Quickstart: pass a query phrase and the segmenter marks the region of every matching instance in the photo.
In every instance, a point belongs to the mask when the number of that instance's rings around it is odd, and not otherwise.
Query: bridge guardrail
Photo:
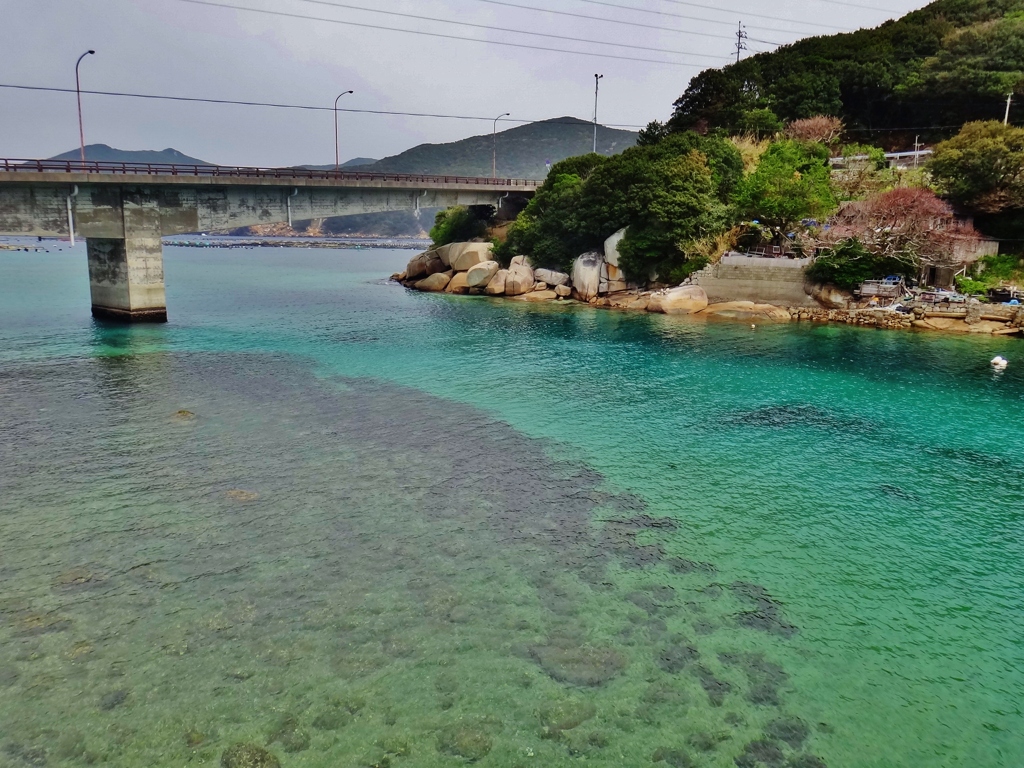
[[[333,180],[346,181],[379,181],[403,183],[433,183],[500,186],[524,189],[535,189],[542,184],[542,180],[480,177],[379,173],[352,171],[319,170],[298,168],[269,168],[204,165],[114,162],[66,160],[0,159],[0,170],[7,172],[32,173],[60,172],[65,173],[95,173],[99,174],[252,178]]]

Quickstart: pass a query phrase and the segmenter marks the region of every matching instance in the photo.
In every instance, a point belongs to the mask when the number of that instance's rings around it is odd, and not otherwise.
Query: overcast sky
[[[340,91],[354,89],[340,104],[350,108],[490,117],[509,111],[515,119],[534,120],[566,115],[592,117],[594,73],[602,72],[600,114],[602,123],[638,126],[670,116],[671,105],[698,71],[734,60],[736,23],[743,19],[753,52],[808,36],[877,25],[925,4],[914,0],[777,0],[526,0],[201,0],[208,3],[349,22],[344,24],[274,15],[174,0],[0,0],[5,42],[0,49],[0,83],[73,88],[75,59],[88,48],[98,52],[81,63],[83,89],[331,106]],[[86,141],[128,149],[175,149],[211,162],[245,165],[282,165],[334,162],[332,113],[148,101],[88,95],[83,98]],[[74,94],[27,92],[0,88],[0,156],[24,158],[48,157],[79,145]],[[347,113],[340,116],[342,157],[384,157],[421,143],[451,141],[491,130],[491,122]],[[447,35],[452,39],[354,25],[394,28]],[[437,18],[430,21],[368,11],[359,8]],[[566,51],[548,51],[500,45],[499,41]],[[560,36],[564,39],[517,34],[511,29]],[[455,25],[453,21],[496,27],[501,31]],[[604,53],[606,58],[567,52]]]

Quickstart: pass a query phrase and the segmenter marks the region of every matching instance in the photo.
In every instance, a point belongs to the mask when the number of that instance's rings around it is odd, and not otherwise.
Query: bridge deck
[[[495,192],[533,192],[544,182],[540,180],[478,177],[303,169],[299,168],[273,168],[110,162],[0,159],[0,183],[63,184],[101,184],[221,186],[300,187],[335,188],[450,189]]]

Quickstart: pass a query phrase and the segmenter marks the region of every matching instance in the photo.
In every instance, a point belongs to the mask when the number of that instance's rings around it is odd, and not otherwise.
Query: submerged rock
[[[687,740],[690,745],[703,752],[710,752],[715,750],[719,745],[729,739],[729,734],[720,732],[710,733],[701,731],[693,734]]]
[[[557,738],[561,732],[571,730],[596,716],[596,707],[592,702],[573,699],[547,705],[541,708],[539,715],[542,728],[541,733],[541,738]]]
[[[737,616],[738,621],[742,626],[779,635],[788,638],[795,634],[798,630],[783,617],[779,603],[771,597],[765,587],[747,582],[738,581],[730,584],[730,590],[738,597],[752,604],[753,610],[741,613]]]
[[[688,644],[685,638],[677,636],[668,644],[656,652],[656,664],[664,671],[670,674],[677,674],[699,658],[699,651],[693,646]]]
[[[732,685],[728,682],[717,678],[712,671],[703,665],[695,667],[694,672],[708,696],[710,703],[714,706],[721,706],[724,702],[725,697],[732,689]]]
[[[293,715],[285,715],[278,722],[272,731],[268,739],[268,744],[279,743],[287,753],[294,753],[306,750],[310,746],[311,738],[309,733],[300,723],[297,717]]]
[[[661,747],[654,752],[651,759],[655,763],[663,762],[674,768],[693,768],[695,764],[691,756],[684,750]]]
[[[778,706],[780,702],[779,689],[788,681],[788,676],[781,666],[767,659],[760,653],[739,653],[719,653],[719,658],[722,663],[741,670],[745,673],[751,686],[747,693],[747,699],[753,703],[763,705]]]
[[[783,751],[776,742],[766,739],[761,739],[750,742],[746,745],[742,754],[734,760],[738,768],[760,768],[764,765],[768,768],[781,768],[785,763],[785,757]]]
[[[231,500],[239,502],[251,502],[257,500],[259,496],[258,493],[242,489],[236,489],[227,490],[225,495]]]
[[[280,768],[280,762],[276,756],[261,747],[246,743],[236,743],[225,750],[222,754],[220,763],[222,768]]]
[[[810,728],[807,723],[798,718],[790,717],[788,718],[780,718],[772,721],[766,726],[765,731],[769,736],[788,744],[794,749],[799,749],[810,734]]]
[[[787,763],[787,768],[827,768],[827,764],[821,758],[811,754],[801,754],[791,757]]]
[[[128,698],[131,692],[126,689],[120,689],[108,693],[101,697],[99,705],[100,709],[104,711],[109,711],[114,709],[123,704]]]
[[[460,725],[444,728],[437,736],[437,749],[441,753],[471,761],[479,760],[486,756],[492,750],[492,740],[487,733],[479,729],[466,725]]]
[[[554,641],[544,645],[535,645],[530,650],[531,655],[546,673],[556,681],[585,686],[600,686],[620,674],[626,667],[626,660],[620,653],[612,649],[583,645],[577,645],[569,641]]]

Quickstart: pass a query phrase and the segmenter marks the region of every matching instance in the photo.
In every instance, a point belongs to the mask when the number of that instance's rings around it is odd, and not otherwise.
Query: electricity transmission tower
[[[742,51],[748,49],[746,42],[748,35],[743,26],[742,22],[738,22],[738,29],[736,35],[737,40],[736,43],[736,62],[738,63],[741,58]]]

